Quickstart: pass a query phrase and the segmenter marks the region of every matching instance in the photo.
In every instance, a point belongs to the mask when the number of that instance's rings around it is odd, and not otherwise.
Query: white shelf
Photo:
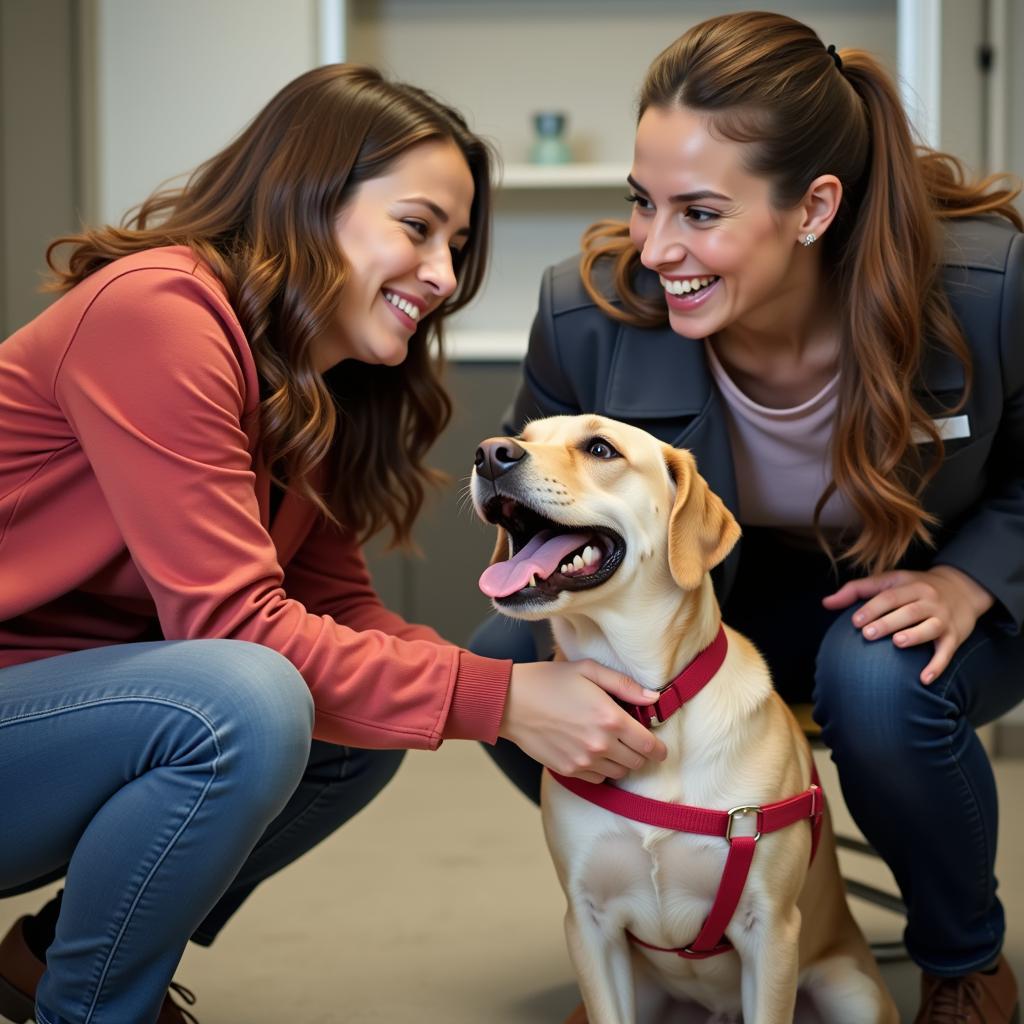
[[[626,188],[626,178],[629,168],[616,164],[588,163],[573,163],[558,165],[539,165],[514,163],[506,165],[497,182],[499,188],[508,189],[608,188]]]
[[[463,330],[453,329],[446,334],[445,350],[448,360],[452,362],[521,362],[526,353],[528,341],[528,332],[524,330]]]

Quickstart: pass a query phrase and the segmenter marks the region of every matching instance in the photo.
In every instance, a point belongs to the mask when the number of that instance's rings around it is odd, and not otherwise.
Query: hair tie
[[[827,48],[827,53],[833,60],[837,69],[841,72],[843,68],[843,63],[841,58],[834,45],[830,44]]]

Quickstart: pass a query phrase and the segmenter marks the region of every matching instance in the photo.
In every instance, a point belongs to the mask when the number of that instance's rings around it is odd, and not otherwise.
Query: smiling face
[[[468,241],[474,183],[468,164],[458,147],[450,140],[431,140],[412,146],[392,164],[386,174],[362,182],[336,218],[335,233],[348,273],[339,304],[335,331],[321,339],[316,352],[317,369],[322,371],[347,358],[373,364],[396,365],[403,361],[419,321],[436,309],[455,290],[457,253]]]
[[[807,257],[798,242],[806,211],[802,206],[780,211],[771,203],[771,182],[746,170],[743,163],[745,144],[727,140],[710,132],[708,118],[687,108],[647,108],[638,125],[630,181],[633,204],[629,233],[644,265],[658,274],[665,293],[671,329],[687,337],[706,338],[734,324],[767,331],[784,322],[791,308],[806,292]]]

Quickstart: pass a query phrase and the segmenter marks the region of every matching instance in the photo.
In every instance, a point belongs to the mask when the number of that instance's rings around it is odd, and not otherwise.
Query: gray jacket
[[[922,497],[924,508],[938,518],[936,549],[912,548],[903,564],[917,569],[944,562],[965,571],[998,599],[993,613],[1008,631],[1018,633],[1024,619],[1024,237],[1000,217],[950,222],[943,275],[954,312],[964,331],[973,356],[974,383],[964,409],[967,436],[946,440],[944,462]],[[677,335],[669,328],[638,328],[614,322],[598,309],[581,284],[578,255],[545,271],[519,392],[506,416],[505,431],[516,434],[527,420],[548,415],[593,412],[635,424],[674,446],[691,449],[708,483],[736,513],[737,489],[722,404],[707,365],[703,347]],[[959,362],[942,349],[928,348],[917,390],[924,407],[940,417],[964,390],[964,372]],[[738,548],[714,576],[720,599],[724,600],[736,572]],[[644,269],[636,284],[641,293],[656,294],[660,289],[656,276]],[[615,300],[609,271],[604,293]]]

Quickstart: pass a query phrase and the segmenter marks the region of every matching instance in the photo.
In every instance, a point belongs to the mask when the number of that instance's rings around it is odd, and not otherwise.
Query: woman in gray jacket
[[[1005,925],[994,876],[998,807],[992,770],[975,730],[1024,698],[1024,242],[1013,191],[992,180],[968,185],[952,157],[915,147],[892,80],[866,52],[827,48],[808,27],[776,14],[741,14],[711,19],[690,30],[655,59],[643,84],[630,185],[630,223],[598,223],[585,236],[583,254],[546,271],[520,390],[505,427],[511,433],[535,416],[592,411],[636,424],[695,454],[701,471],[743,524],[744,540],[715,577],[725,619],[760,646],[787,701],[810,700],[839,771],[846,801],[860,828],[892,869],[907,904],[906,945],[924,973],[918,1024],[954,1019],[988,1024],[1017,1020],[1017,988],[1001,950]],[[504,623],[477,634],[480,653],[533,656],[530,632]],[[535,796],[540,771],[515,752],[499,749],[494,756],[525,791]]]

